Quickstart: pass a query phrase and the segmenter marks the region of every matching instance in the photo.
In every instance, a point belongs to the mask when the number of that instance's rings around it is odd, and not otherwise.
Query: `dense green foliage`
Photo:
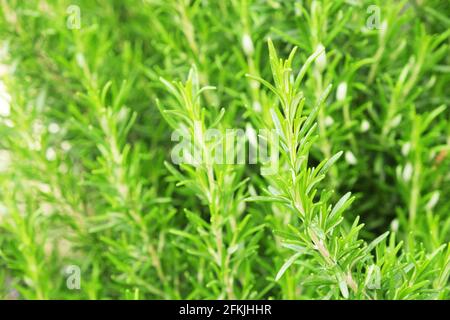
[[[290,1],[272,0],[0,0],[0,299],[448,299],[450,295],[450,120],[449,97],[450,74],[450,3],[438,0],[385,1],[377,0]],[[258,159],[258,163],[214,161],[219,146],[227,145],[223,154],[233,154],[227,139],[227,129],[240,129],[249,148],[256,148],[255,141],[264,141],[271,150],[280,149],[275,173],[267,169],[276,159]],[[203,155],[203,161],[173,162],[173,135],[176,131],[192,138],[193,148]],[[212,130],[220,135],[213,139],[203,137]],[[280,141],[272,139],[269,133],[275,132]]]

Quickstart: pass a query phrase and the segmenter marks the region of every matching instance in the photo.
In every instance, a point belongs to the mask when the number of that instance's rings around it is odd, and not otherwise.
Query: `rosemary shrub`
[[[33,1],[8,0],[0,8],[0,299],[449,299],[450,253],[450,126],[448,85],[449,81],[449,3],[437,0],[416,1],[344,0],[265,1],[255,0],[206,1],[193,0]]]

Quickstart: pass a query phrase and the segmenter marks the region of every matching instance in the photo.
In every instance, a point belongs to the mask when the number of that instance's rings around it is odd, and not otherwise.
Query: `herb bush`
[[[3,299],[448,299],[450,266],[450,158],[449,65],[450,3],[436,0],[386,1],[176,0],[34,0],[2,0],[0,10],[0,294]],[[261,143],[273,152],[264,157],[234,159],[235,150],[256,150]],[[201,160],[184,150],[178,160],[172,156],[181,139],[174,139],[175,133],[190,137],[189,150],[202,154]],[[242,133],[236,146],[228,142],[230,128]],[[231,161],[216,161],[219,149]],[[210,132],[217,133],[214,139],[204,138]]]

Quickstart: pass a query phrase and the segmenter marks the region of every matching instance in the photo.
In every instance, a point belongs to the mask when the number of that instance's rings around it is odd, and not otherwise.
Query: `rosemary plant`
[[[449,3],[444,1],[318,0],[285,1],[235,0],[223,1],[167,0],[42,0],[38,1],[2,0],[0,7],[0,260],[0,299],[449,299],[450,253],[450,191],[449,34]]]

